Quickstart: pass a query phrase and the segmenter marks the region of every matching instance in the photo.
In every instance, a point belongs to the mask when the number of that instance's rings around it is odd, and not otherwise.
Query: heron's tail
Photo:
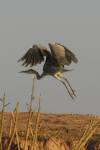
[[[69,70],[65,69],[64,70],[63,68],[62,73],[64,72],[68,72],[74,70],[74,69]]]

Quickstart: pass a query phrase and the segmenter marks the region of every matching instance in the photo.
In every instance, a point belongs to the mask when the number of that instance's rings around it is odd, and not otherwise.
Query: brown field
[[[65,143],[67,144],[70,149],[76,142],[80,141],[80,140],[84,133],[87,126],[90,126],[91,122],[91,115],[87,115],[71,114],[50,114],[40,113],[39,120],[37,136],[37,140],[38,142],[41,141],[44,143],[50,139],[52,137],[53,139],[60,140],[60,142]],[[19,111],[18,115],[17,124],[17,131],[20,142],[23,141],[25,141],[26,134],[28,121],[29,115],[29,113],[20,113]],[[10,113],[4,113],[4,120],[3,133],[3,137],[4,141],[7,139],[9,139],[10,123],[10,122],[12,118],[12,114]],[[100,140],[100,127],[98,127],[94,134],[92,136],[88,141],[88,146],[89,144],[90,143],[94,143],[95,141],[96,145]],[[31,127],[34,132],[35,128],[37,116],[37,113],[34,113],[34,114],[33,118],[32,116]],[[32,140],[32,136],[31,131],[28,138],[28,142]],[[99,117],[95,117],[97,118],[94,125],[99,121]],[[14,126],[13,124],[12,127],[12,131],[13,133]],[[2,116],[1,112],[0,115],[0,121],[2,117]],[[92,116],[93,121],[94,120],[94,116]],[[16,136],[14,138],[16,141]],[[1,129],[1,125],[0,127]]]

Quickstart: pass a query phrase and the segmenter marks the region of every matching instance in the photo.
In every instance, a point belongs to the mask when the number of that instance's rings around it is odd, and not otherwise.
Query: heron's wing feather
[[[66,49],[65,50],[66,57],[70,57],[68,58],[70,59],[75,63],[79,62],[78,61],[78,60],[74,54],[75,53],[72,53],[69,49],[64,46],[62,46]]]
[[[30,63],[30,67],[34,66],[38,64],[42,64],[40,63],[44,61],[44,56],[51,55],[49,51],[44,47],[41,45],[32,45],[34,46],[30,48],[18,61],[18,62],[23,61],[24,61],[22,65],[23,67],[25,65],[26,68]]]
[[[59,65],[62,66],[66,65],[70,65],[72,61],[75,63],[79,62],[78,61],[76,57],[69,49],[62,45],[58,43],[51,43],[49,44],[51,51],[52,55],[57,59]]]
[[[65,46],[58,43],[55,43],[61,45],[65,50],[65,54],[66,58],[70,61],[74,61],[72,62],[76,63],[78,62],[78,60],[73,52],[72,52],[66,47]]]

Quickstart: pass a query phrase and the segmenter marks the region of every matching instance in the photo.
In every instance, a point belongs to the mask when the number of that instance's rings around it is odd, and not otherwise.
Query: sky
[[[49,1],[45,0],[39,1],[35,0],[31,0],[11,1],[13,0],[5,1],[1,0],[0,3],[0,98],[3,99],[4,92],[6,93],[5,100],[6,104],[10,102],[10,104],[4,108],[6,112],[12,112],[19,101],[19,112],[26,112],[28,111],[26,103],[30,104],[33,83],[32,74],[20,74],[19,71],[30,69],[29,65],[26,69],[24,66],[21,66],[22,62],[16,63],[27,51],[31,47],[35,44],[40,44],[44,46],[49,50],[50,50],[48,43],[59,43],[67,47],[74,53],[78,60],[77,64],[73,63],[69,66],[65,66],[66,69],[74,69],[73,71],[61,74],[68,80],[72,87],[76,92],[77,98],[76,96],[75,101],[70,97],[65,87],[62,83],[51,76],[47,76],[40,80],[36,79],[35,84],[34,94],[33,109],[37,106],[36,113],[38,110],[39,102],[39,98],[40,92],[42,97],[41,108],[41,113],[50,113],[54,114],[56,113],[87,114],[100,115],[100,1],[98,0],[70,0],[51,0]],[[44,62],[32,68],[42,74],[42,69]],[[3,104],[0,100],[0,112],[2,109]]]

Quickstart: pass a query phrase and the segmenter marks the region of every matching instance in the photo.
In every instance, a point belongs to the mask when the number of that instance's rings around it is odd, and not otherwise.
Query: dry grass
[[[70,150],[81,150],[86,144],[98,127],[99,125],[100,127],[100,121],[98,121],[95,125],[96,116],[93,120],[93,116],[91,116],[90,125],[86,126],[85,132],[84,129],[79,128],[79,132],[78,130],[74,130],[73,132],[70,132],[70,136],[66,136],[69,132],[69,128],[65,126],[63,126],[59,128],[58,124],[66,125],[66,121],[61,121],[60,116],[61,115],[57,115],[57,120],[52,122],[51,121],[52,116],[49,116],[48,119],[46,118],[39,120],[40,113],[41,107],[41,95],[40,93],[39,103],[38,114],[37,112],[36,122],[32,127],[31,125],[32,119],[34,115],[36,108],[33,110],[32,111],[32,106],[34,98],[33,96],[34,94],[35,78],[34,76],[33,84],[30,107],[28,104],[27,104],[29,107],[29,115],[27,123],[26,131],[27,132],[22,134],[25,136],[25,140],[24,149],[25,150],[27,142],[29,139],[30,137],[31,141],[31,150],[35,150],[36,142],[37,140],[42,139],[40,140],[46,139],[44,140],[50,139],[58,146],[60,150],[61,150],[61,148],[58,143],[57,143],[53,137],[58,138],[63,137],[67,140],[73,142],[74,140],[74,136],[78,138],[77,139],[79,142]],[[0,150],[10,150],[11,148],[12,142],[14,138],[15,137],[16,137],[16,141],[17,149],[20,150],[19,141],[19,137],[17,129],[18,119],[18,109],[19,103],[18,101],[17,105],[12,113],[12,117],[10,121],[9,130],[9,139],[7,143],[7,147],[4,146],[2,141],[3,135],[4,117],[4,109],[9,103],[6,106],[5,103],[5,92],[4,95],[3,99],[0,99],[3,103],[2,116],[0,134]],[[42,125],[44,122],[51,123],[55,124],[54,128],[49,126],[48,127],[48,131],[45,132],[45,128]],[[80,120],[74,120],[75,125],[76,124],[80,124]],[[64,141],[63,141],[59,143],[61,144],[60,145],[64,143]],[[72,124],[72,123],[69,119],[69,123]],[[62,133],[58,132],[61,131],[62,131]],[[83,136],[80,135],[83,133]],[[74,117],[73,114],[72,116]],[[65,116],[64,114],[63,116]],[[37,134],[38,132],[38,136]]]

